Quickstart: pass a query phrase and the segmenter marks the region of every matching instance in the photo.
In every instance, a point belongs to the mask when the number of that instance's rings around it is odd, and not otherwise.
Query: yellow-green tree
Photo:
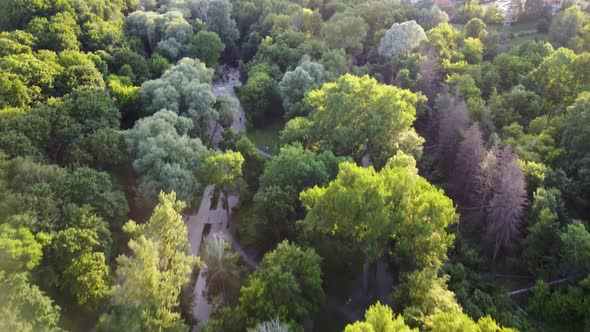
[[[377,303],[369,307],[365,313],[365,320],[361,322],[358,321],[352,324],[348,324],[345,328],[344,332],[386,332],[390,331],[403,332],[417,332],[417,329],[412,329],[405,324],[403,316],[399,315],[396,316],[392,309],[386,305],[377,302]]]
[[[185,206],[184,202],[176,200],[175,193],[166,194],[162,192],[159,196],[159,202],[148,222],[140,225],[131,220],[124,226],[124,230],[132,235],[129,245],[133,255],[119,255],[117,274],[120,281],[111,291],[113,308],[110,314],[102,318],[102,327],[106,330],[188,330],[179,313],[175,310],[179,304],[179,295],[182,287],[189,281],[192,270],[199,262],[198,258],[190,255],[187,237],[188,232],[180,213]]]
[[[443,191],[434,187],[418,174],[414,158],[398,152],[379,173],[371,167],[363,168],[349,162],[340,164],[338,177],[326,187],[315,187],[301,193],[300,197],[308,210],[307,216],[301,223],[305,231],[343,237],[349,240],[363,252],[365,257],[365,289],[367,276],[368,266],[383,255],[389,240],[395,242],[393,253],[406,271],[419,270],[426,268],[440,268],[446,259],[446,252],[453,240],[453,235],[447,233],[445,227],[459,220],[452,202]]]
[[[381,84],[367,75],[360,77],[347,74],[339,78],[336,82],[326,83],[319,89],[311,91],[304,100],[311,110],[307,118],[294,118],[288,122],[282,135],[283,141],[301,140],[312,151],[324,151],[331,150],[337,156],[349,155],[359,161],[367,152],[379,166],[384,165],[388,158],[400,150],[417,157],[421,154],[423,140],[411,126],[415,119],[416,113],[415,104],[420,100],[419,96],[409,91],[392,86]]]

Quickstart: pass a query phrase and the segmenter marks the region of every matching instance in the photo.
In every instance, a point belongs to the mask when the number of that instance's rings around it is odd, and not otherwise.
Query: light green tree
[[[123,282],[114,286],[111,291],[113,308],[112,312],[101,319],[101,326],[107,330],[117,329],[134,330],[159,330],[163,329],[180,330],[188,330],[176,309],[179,303],[179,295],[182,287],[189,281],[192,270],[200,262],[198,258],[190,255],[187,237],[187,228],[180,213],[185,206],[183,202],[177,201],[175,193],[166,194],[162,192],[159,196],[159,202],[148,222],[144,224],[138,224],[131,220],[123,227],[132,237],[128,244],[133,254],[119,256],[117,274]]]
[[[389,331],[406,332],[417,332],[417,329],[412,329],[405,324],[403,316],[399,315],[396,316],[392,309],[386,305],[384,305],[378,302],[368,308],[365,313],[365,320],[361,322],[358,321],[346,326],[344,332],[385,332]]]
[[[238,152],[229,150],[224,153],[212,153],[207,156],[204,162],[205,164],[205,173],[210,183],[216,185],[223,195],[225,200],[225,205],[228,219],[228,223],[230,220],[230,212],[231,208],[229,204],[229,195],[236,192],[239,188],[240,182],[242,179],[242,166],[244,162],[243,156]]]
[[[420,45],[421,42],[426,39],[426,35],[422,27],[413,20],[400,23],[395,23],[386,31],[384,36],[381,40],[378,49],[379,55],[388,58],[396,57],[408,54],[410,52],[415,48]]]
[[[570,224],[560,236],[561,240],[562,254],[562,262],[570,269],[576,270],[590,268],[590,234],[582,222],[578,220]]]
[[[74,259],[66,269],[63,274],[61,283],[62,287],[68,290],[76,299],[79,305],[100,306],[107,297],[109,286],[109,269],[106,263],[104,253],[100,252],[88,252],[82,254]]]
[[[27,227],[15,227],[7,223],[0,224],[0,270],[9,273],[29,271],[39,265],[43,255],[42,249],[50,240],[49,236],[42,233],[35,235]]]
[[[137,121],[134,127],[124,133],[126,144],[130,154],[134,156],[133,166],[142,176],[139,191],[143,197],[154,200],[160,190],[177,192],[179,198],[186,200],[192,200],[200,186],[199,180],[203,179],[204,158],[208,152],[199,139],[189,137],[187,133],[192,127],[192,121],[169,110],[162,110],[152,116]]]
[[[421,155],[423,139],[411,128],[416,112],[415,105],[421,97],[411,92],[392,86],[381,84],[368,76],[359,77],[347,74],[339,78],[336,82],[326,83],[319,89],[309,92],[305,100],[306,104],[311,110],[307,118],[294,118],[287,123],[281,138],[285,144],[293,140],[299,140],[312,151],[331,151],[338,156],[351,156],[359,162],[367,153],[377,166],[381,166],[399,150],[417,157]]]
[[[452,201],[439,190],[417,175],[414,159],[400,152],[390,160],[381,172],[376,172],[372,167],[364,168],[348,162],[340,164],[340,171],[336,179],[326,187],[315,187],[301,193],[300,197],[308,211],[307,216],[301,223],[305,231],[335,236],[341,236],[349,240],[363,252],[365,257],[365,278],[364,289],[368,287],[368,266],[383,255],[388,241],[392,239],[396,242],[392,254],[396,256],[406,270],[420,269],[428,267],[440,268],[446,259],[446,250],[452,244],[453,236],[446,233],[445,228],[458,220]]]

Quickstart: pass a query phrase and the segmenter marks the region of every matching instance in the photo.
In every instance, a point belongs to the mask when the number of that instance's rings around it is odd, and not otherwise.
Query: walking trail
[[[204,190],[197,214],[186,216],[186,223],[191,254],[199,257],[203,233],[207,224],[212,225],[208,234],[219,234],[232,244],[232,249],[238,253],[250,268],[255,269],[259,264],[246,253],[229,231],[229,224],[228,215],[222,203],[225,199],[221,194],[218,199],[217,206],[213,207],[211,199],[214,187],[209,185]],[[227,75],[227,79],[213,84],[213,93],[217,96],[228,95],[236,99],[234,119],[231,128],[238,132],[245,131],[246,120],[244,112],[233,89],[241,86],[237,69],[230,68]],[[206,279],[204,275],[206,267],[201,269],[194,287],[194,300],[192,308],[193,317],[198,321],[198,325],[192,328],[198,332],[207,321],[211,312],[212,306],[208,301],[206,295]],[[222,139],[223,129],[218,127],[213,134],[212,144],[215,148]],[[239,203],[239,197],[232,194],[229,198],[229,213]]]

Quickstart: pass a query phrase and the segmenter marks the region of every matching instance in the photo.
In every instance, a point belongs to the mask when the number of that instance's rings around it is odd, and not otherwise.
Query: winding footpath
[[[253,269],[257,268],[258,262],[248,255],[229,231],[229,223],[227,211],[223,207],[224,197],[219,197],[216,207],[212,207],[212,199],[213,186],[209,185],[204,190],[197,214],[185,216],[191,255],[199,256],[203,235],[206,225],[212,225],[208,234],[218,234],[231,243],[232,249],[240,255],[246,265]],[[241,86],[237,69],[230,69],[229,81],[213,83],[213,92],[216,96],[227,95],[236,99],[234,106],[236,110],[231,128],[238,132],[245,132],[246,126],[246,119],[244,111],[237,98],[234,88]],[[193,327],[193,331],[199,331],[207,321],[211,312],[212,306],[208,301],[206,295],[207,286],[203,268],[200,272],[195,283],[192,311],[193,316],[199,323]],[[213,134],[212,146],[216,147],[222,139],[223,128],[218,128]],[[239,203],[239,197],[232,194],[229,198],[229,213]],[[257,152],[268,158],[272,158],[272,156],[256,148]]]

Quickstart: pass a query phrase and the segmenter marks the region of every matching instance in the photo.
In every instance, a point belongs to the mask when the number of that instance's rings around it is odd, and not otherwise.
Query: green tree
[[[4,271],[10,273],[29,271],[38,266],[42,258],[43,254],[42,250],[44,246],[48,244],[50,238],[42,232],[35,235],[26,227],[14,227],[7,223],[0,224],[0,271]]]
[[[299,323],[318,311],[324,302],[324,293],[322,289],[322,273],[320,267],[320,257],[311,249],[302,249],[296,245],[284,241],[274,250],[266,253],[259,267],[249,278],[245,286],[241,288],[239,310],[246,315],[249,327],[258,323],[278,317],[282,322],[294,321]]]
[[[561,240],[562,254],[561,253],[563,263],[567,268],[575,270],[582,269],[587,269],[590,265],[590,234],[584,225],[581,221],[574,221],[572,224],[568,225],[564,232],[560,236]]]
[[[219,234],[211,234],[204,239],[205,245],[202,258],[206,268],[205,275],[207,282],[207,291],[210,297],[221,294],[222,295],[224,304],[228,303],[229,295],[233,295],[236,290],[240,280],[240,270],[238,264],[240,258],[238,254],[232,251],[230,242],[224,239]]]
[[[7,331],[15,330],[20,331],[34,331],[57,330],[60,316],[60,308],[35,285],[31,284],[25,273],[17,273],[9,275],[0,272],[0,300],[0,329]]]
[[[261,126],[268,117],[280,110],[280,99],[277,82],[265,72],[256,72],[255,74],[249,75],[248,82],[240,89],[240,101],[254,126]]]
[[[213,0],[209,2],[207,10],[207,24],[209,29],[217,34],[225,45],[227,50],[234,48],[235,43],[239,37],[239,32],[236,26],[236,23],[234,19],[229,16],[232,10],[232,4],[227,0]]]
[[[345,328],[344,332],[380,332],[391,331],[408,332],[417,331],[417,329],[412,329],[405,324],[403,316],[400,315],[396,316],[391,308],[378,302],[368,308],[365,313],[365,320],[361,322],[358,321],[352,324],[348,324]]]
[[[546,57],[540,65],[530,73],[530,77],[537,86],[537,91],[554,104],[562,104],[571,102],[576,97],[580,83],[575,78],[573,64],[577,56],[573,51],[565,48],[561,48],[550,55]]]
[[[384,36],[381,40],[378,49],[379,55],[388,58],[396,57],[406,55],[414,49],[419,46],[422,41],[426,39],[426,35],[422,27],[413,20],[400,23],[395,23],[386,31]]]
[[[160,190],[177,192],[179,198],[189,201],[192,201],[200,185],[198,180],[203,178],[204,159],[207,151],[199,139],[190,138],[187,134],[192,127],[192,121],[169,110],[162,110],[151,116],[137,121],[134,128],[125,132],[125,141],[129,152],[134,158],[133,166],[142,176],[139,191],[142,196],[154,200]]]
[[[568,152],[572,157],[581,158],[590,154],[590,129],[583,125],[585,123],[590,119],[590,92],[582,92],[577,98],[572,106],[568,107],[562,126],[561,146],[567,149]]]
[[[323,32],[324,39],[329,48],[334,49],[344,49],[353,54],[357,54],[363,51],[363,43],[366,39],[369,26],[362,17],[354,16],[341,16],[335,15],[324,25]]]
[[[585,15],[578,6],[572,6],[559,13],[552,19],[549,34],[552,42],[556,48],[561,47],[567,47],[572,48],[570,43],[581,31],[583,26],[588,20]]]
[[[539,211],[538,217],[528,226],[528,234],[525,240],[524,245],[523,260],[531,273],[539,274],[556,266],[558,258],[555,253],[559,251],[559,246],[560,242],[559,235],[559,224],[557,221],[557,216],[550,210],[546,208]]]
[[[254,210],[259,219],[260,231],[265,234],[271,234],[263,237],[279,241],[285,237],[292,238],[296,237],[295,226],[296,216],[302,215],[302,210],[299,201],[299,193],[305,189],[318,185],[325,185],[336,176],[339,163],[348,158],[336,157],[329,151],[317,154],[305,149],[301,145],[297,144],[283,146],[278,155],[268,162],[260,179],[260,188],[254,196]]]
[[[125,218],[128,212],[128,205],[125,196],[121,191],[115,190],[115,187],[110,178],[108,173],[98,171],[88,168],[80,167],[75,170],[63,180],[61,191],[63,199],[68,202],[74,203],[80,206],[87,204],[93,207],[93,212],[106,220],[121,220]]]
[[[229,195],[238,191],[240,180],[242,180],[242,166],[244,162],[243,156],[238,152],[229,150],[224,153],[212,153],[207,156],[204,161],[204,168],[210,183],[216,185],[223,195],[225,200],[225,204],[228,220],[229,223],[230,219],[230,213],[231,207],[229,201]]]
[[[18,76],[10,73],[2,73],[2,75],[0,78],[0,109],[11,107],[24,108],[30,104],[33,97],[27,86],[20,80]]]
[[[79,305],[88,304],[92,306],[97,306],[101,305],[103,301],[107,299],[109,278],[109,269],[106,263],[104,253],[100,252],[95,252],[91,253],[84,253],[74,259],[64,272],[62,278],[62,287],[70,292],[76,299]]]
[[[157,330],[164,329],[183,330],[187,329],[179,313],[175,311],[179,304],[178,299],[182,287],[189,281],[192,270],[199,262],[198,258],[190,255],[187,237],[187,228],[180,213],[185,206],[183,202],[177,201],[175,193],[166,194],[162,192],[159,197],[159,202],[148,222],[140,225],[130,220],[124,227],[125,231],[132,235],[129,246],[134,255],[122,255],[117,258],[118,264],[117,275],[124,280],[123,284],[117,284],[112,289],[112,303],[114,307],[111,313],[102,319],[102,327],[107,330],[117,329],[136,330]]]
[[[452,244],[453,235],[447,234],[444,228],[458,220],[451,200],[424,179],[418,176],[414,159],[400,152],[390,160],[381,172],[376,172],[372,167],[363,168],[348,162],[340,164],[338,177],[326,187],[316,187],[302,192],[300,196],[308,211],[307,215],[301,223],[305,231],[344,237],[353,242],[365,255],[365,281],[367,277],[368,265],[383,255],[389,239],[396,239],[393,253],[405,270],[420,269],[426,267],[441,267],[446,258],[446,249]],[[417,220],[429,220],[417,226]]]
[[[282,143],[300,139],[309,149],[324,151],[331,150],[336,156],[348,155],[359,161],[367,154],[380,166],[384,165],[388,158],[400,150],[419,158],[423,139],[410,127],[415,118],[416,111],[414,106],[420,98],[414,93],[391,86],[380,84],[374,79],[367,76],[359,77],[345,74],[335,82],[324,84],[320,89],[309,92],[304,102],[312,109],[307,118],[294,118],[287,123],[282,134]]]
[[[477,38],[481,39],[487,35],[487,26],[481,19],[477,18],[473,18],[466,23],[463,29],[463,33],[465,37]]]
[[[217,68],[218,60],[223,51],[225,47],[218,35],[214,32],[207,31],[201,30],[193,37],[192,44],[189,50],[189,54],[193,57],[198,58],[205,63],[208,68]]]
[[[35,35],[37,41],[35,45],[37,49],[47,49],[59,52],[65,50],[78,50],[79,46],[78,37],[81,33],[80,27],[73,16],[68,11],[56,14],[49,19],[42,17],[38,17],[29,22],[27,29],[34,37]]]

